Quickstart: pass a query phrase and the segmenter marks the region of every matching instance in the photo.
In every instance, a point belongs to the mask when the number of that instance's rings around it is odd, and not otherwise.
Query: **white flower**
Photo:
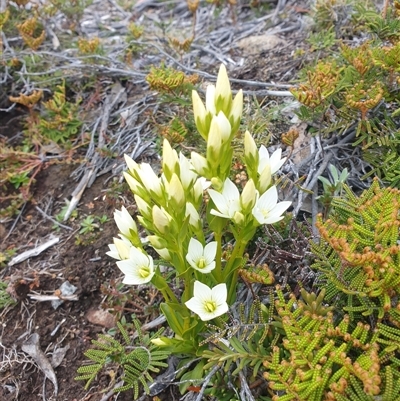
[[[282,149],[278,148],[270,157],[268,151],[264,145],[262,145],[259,150],[259,156],[258,173],[261,175],[268,163],[270,165],[270,169],[271,175],[275,174],[284,163],[286,161],[286,157],[281,159]]]
[[[134,235],[135,237],[137,234],[137,227],[135,222],[125,207],[122,207],[121,211],[117,210],[115,210],[114,215],[114,219],[117,225],[119,230],[124,236],[128,238]]]
[[[194,238],[191,238],[189,243],[188,252],[186,259],[190,266],[199,271],[203,273],[208,273],[212,271],[215,267],[215,259],[217,248],[217,242],[215,241],[208,243],[203,249],[203,245],[199,241]]]
[[[282,213],[286,211],[290,206],[292,202],[285,201],[278,203],[278,196],[276,186],[272,186],[258,199],[252,211],[252,213],[256,220],[261,224],[271,224],[279,221],[283,218]]]
[[[131,244],[125,237],[121,236],[122,239],[114,238],[114,243],[108,245],[110,251],[105,253],[109,256],[115,259],[120,260],[128,259],[129,257],[130,249],[132,246]]]
[[[131,247],[129,255],[129,259],[124,260],[117,262],[117,265],[121,271],[126,275],[123,280],[123,284],[136,285],[147,283],[151,280],[155,273],[152,257],[143,253],[139,249],[135,247]]]
[[[212,209],[211,214],[221,217],[226,218],[233,219],[236,212],[241,212],[240,194],[238,189],[234,183],[230,180],[226,179],[223,185],[222,194],[209,188],[208,192],[212,199],[215,205],[218,210]]]
[[[188,301],[185,304],[189,309],[198,315],[202,321],[207,321],[222,315],[228,311],[227,298],[227,287],[225,283],[219,284],[211,289],[210,287],[198,281],[195,281],[194,286],[194,296]]]

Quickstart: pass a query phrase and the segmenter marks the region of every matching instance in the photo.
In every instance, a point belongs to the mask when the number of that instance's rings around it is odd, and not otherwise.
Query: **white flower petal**
[[[204,302],[198,298],[192,297],[189,301],[185,302],[185,305],[192,311],[197,314],[201,317],[203,315],[204,311]]]
[[[108,244],[110,251],[106,252],[106,256],[107,255],[115,259],[120,260],[120,256],[118,251],[115,245],[113,244]]]
[[[196,238],[191,238],[189,244],[187,257],[185,258],[189,259],[194,262],[198,261],[203,255],[203,247],[199,240],[194,239]]]
[[[212,241],[205,246],[204,251],[204,256],[208,265],[210,263],[215,260],[217,249],[217,243],[216,241]]]
[[[278,195],[276,186],[272,186],[259,198],[257,203],[258,207],[262,209],[271,210],[277,203],[278,199]]]
[[[282,166],[285,162],[287,158],[281,158],[282,153],[282,149],[279,148],[272,153],[271,158],[267,149],[263,144],[259,150],[259,157],[258,172],[260,175],[267,165],[270,165],[271,175],[275,174]]]
[[[139,168],[138,164],[129,156],[126,154],[124,154],[125,161],[127,165],[129,170],[133,173]]]
[[[277,172],[285,162],[286,161],[286,157],[281,159],[282,151],[282,150],[283,149],[279,148],[271,155],[270,159],[271,167],[271,174],[273,174]]]
[[[282,201],[284,202],[279,202],[271,211],[272,214],[277,215],[281,215],[290,207],[292,202],[288,201]]]
[[[218,284],[218,285],[212,288],[212,297],[217,303],[217,305],[221,305],[224,303],[226,303],[227,295],[227,288],[226,284],[222,283],[223,284]]]
[[[211,288],[204,284],[199,281],[196,280],[194,284],[194,297],[199,299],[203,301],[205,300],[209,300],[211,298],[212,294]]]
[[[228,212],[228,206],[226,200],[226,198],[220,193],[212,189],[209,189],[208,192],[215,205],[220,212],[224,214],[227,214]]]

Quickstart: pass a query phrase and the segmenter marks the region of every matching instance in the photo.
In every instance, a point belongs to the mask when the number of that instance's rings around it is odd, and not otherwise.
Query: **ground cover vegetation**
[[[2,397],[6,399],[121,400],[159,400],[164,399],[269,401],[400,401],[400,163],[399,159],[400,1],[317,0],[313,2],[225,1],[150,1],[124,2],[92,0],[35,2],[22,0],[0,3],[0,29],[1,69],[0,108],[6,129],[0,132],[0,233],[4,240],[0,249],[0,289]]]

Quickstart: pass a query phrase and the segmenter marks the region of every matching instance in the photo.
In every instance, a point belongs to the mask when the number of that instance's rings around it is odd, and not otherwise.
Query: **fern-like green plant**
[[[323,273],[323,280],[326,280],[327,299],[332,300],[336,295],[341,294],[341,298],[347,298],[347,305],[343,309],[350,313],[360,313],[365,316],[372,315],[379,319],[388,318],[394,322],[400,322],[400,304],[398,300],[400,293],[400,245],[398,244],[400,220],[400,191],[392,188],[380,188],[378,180],[374,180],[370,188],[362,193],[360,197],[355,196],[348,186],[344,186],[345,196],[341,198],[335,198],[332,202],[332,212],[329,220],[322,221],[322,216],[318,217],[317,226],[322,237],[319,244],[312,242],[312,250],[316,257],[315,263],[311,266]]]
[[[113,364],[121,368],[123,372],[122,378],[124,385],[114,390],[117,392],[125,391],[129,389],[133,389],[134,399],[138,398],[140,385],[148,395],[150,390],[148,383],[153,381],[151,373],[158,373],[160,368],[169,366],[163,361],[168,358],[169,352],[158,350],[151,340],[160,336],[163,330],[161,329],[151,336],[147,334],[142,333],[139,320],[134,319],[133,322],[138,334],[138,339],[133,343],[127,331],[122,323],[118,322],[117,325],[123,341],[120,341],[109,335],[99,334],[98,339],[91,341],[95,347],[85,352],[85,356],[90,359],[91,364],[80,367],[76,372],[80,375],[75,378],[77,380],[86,380],[86,389],[100,372],[108,365]]]
[[[338,56],[320,60],[314,67],[308,67],[301,74],[301,83],[290,91],[302,104],[297,115],[304,121],[311,121],[313,126],[318,126],[318,132],[323,135],[340,135],[354,129],[356,134],[352,146],[360,146],[365,160],[372,168],[363,178],[373,175],[377,175],[392,186],[399,186],[400,180],[396,162],[400,157],[398,126],[398,110],[400,74],[400,36],[399,31],[400,23],[399,2],[395,1],[384,16],[367,6],[357,6],[352,18],[356,23],[368,30],[368,39],[358,46],[341,45]]]
[[[396,400],[400,384],[399,375],[390,367],[381,368],[383,359],[379,353],[378,332],[372,333],[369,325],[360,321],[355,326],[347,314],[336,325],[332,309],[323,304],[324,290],[318,296],[302,291],[303,300],[298,301],[292,293],[287,301],[282,290],[277,288],[276,308],[283,332],[282,347],[278,344],[273,347],[272,355],[263,362],[266,369],[264,376],[268,381],[269,388],[274,392],[273,401],[355,401],[371,401],[375,400],[390,401]]]

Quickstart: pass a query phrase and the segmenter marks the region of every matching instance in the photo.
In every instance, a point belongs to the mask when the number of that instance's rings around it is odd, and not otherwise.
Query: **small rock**
[[[87,312],[86,317],[86,318],[89,322],[93,324],[102,326],[106,328],[112,328],[116,326],[115,318],[114,316],[105,310],[92,309]]]
[[[246,38],[240,40],[237,44],[240,49],[242,49],[243,53],[248,56],[253,55],[258,55],[262,52],[267,51],[273,49],[278,46],[282,47],[283,46],[287,45],[287,42],[275,35],[269,34],[263,34],[265,35],[254,36],[250,36]]]

